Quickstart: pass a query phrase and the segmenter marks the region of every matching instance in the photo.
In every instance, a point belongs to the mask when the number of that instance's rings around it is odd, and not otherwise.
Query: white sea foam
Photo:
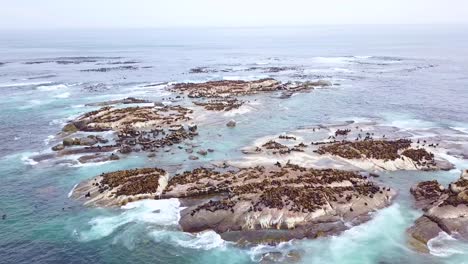
[[[89,221],[90,229],[83,231],[76,231],[76,235],[80,241],[90,241],[109,236],[111,234],[117,229],[129,223],[145,223],[165,226],[170,225],[177,225],[180,217],[180,203],[178,199],[168,199],[166,200],[143,200],[130,203],[122,207],[124,211],[116,215],[110,216],[102,216],[96,217]]]
[[[250,75],[248,76],[225,76],[224,75],[223,80],[227,80],[231,81],[236,80],[245,80],[250,81],[262,79],[270,77],[267,75]]]
[[[455,254],[462,254],[468,249],[464,246],[454,238],[445,232],[441,232],[434,238],[430,239],[427,243],[430,253],[435,256],[442,257],[447,257],[451,256]]]
[[[250,256],[251,260],[255,262],[261,262],[265,255],[267,255],[271,253],[279,253],[282,255],[283,259],[291,250],[295,248],[294,244],[293,246],[293,241],[289,241],[287,242],[282,242],[277,245],[273,246],[274,245],[266,245],[262,244],[255,246],[250,249],[248,253]]]
[[[316,57],[312,59],[317,63],[330,64],[348,64],[353,62],[354,60],[355,62],[355,58],[349,57]]]
[[[45,139],[44,140],[44,144],[47,145],[56,137],[54,135],[50,135]]]
[[[74,191],[78,185],[79,184],[75,184],[71,190],[69,192],[67,196],[69,199],[71,197]]]
[[[21,158],[22,162],[25,164],[33,166],[37,164],[39,163],[30,158],[30,156],[26,154],[24,154]]]
[[[12,83],[4,83],[0,84],[0,87],[5,87],[3,88],[12,87],[20,87],[27,86],[42,85],[49,84],[52,82],[48,81],[50,82],[30,82]]]
[[[46,85],[40,86],[36,88],[39,91],[53,91],[62,89],[66,89],[67,87],[67,86],[63,84],[59,84],[57,85]]]
[[[186,234],[189,239],[183,240],[185,239],[178,239],[174,241],[180,246],[187,248],[197,249],[210,250],[210,249],[223,247],[226,245],[226,241],[223,240],[220,235],[215,232],[210,230],[211,231],[206,231],[198,233],[193,235],[191,234]]]
[[[407,227],[409,221],[403,215],[399,204],[392,204],[394,205],[381,210],[374,214],[371,220],[360,225],[355,226],[338,236],[327,237],[309,241],[304,241],[303,244],[306,253],[303,257],[303,263],[349,263],[349,259],[359,259],[359,263],[377,263],[380,258],[391,248],[398,247],[404,248],[406,243],[401,235]]]
[[[242,115],[248,113],[252,111],[252,107],[247,106],[243,105],[237,109],[232,110],[224,113],[223,115],[227,117],[232,117],[238,115]]]
[[[70,94],[69,92],[64,92],[66,93],[62,93],[54,96],[54,98],[67,98],[71,95]]]

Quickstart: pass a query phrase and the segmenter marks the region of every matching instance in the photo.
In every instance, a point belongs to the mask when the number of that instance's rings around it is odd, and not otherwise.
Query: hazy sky
[[[282,25],[345,24],[468,24],[468,0],[310,0],[154,0],[0,0],[0,28],[5,29],[32,28],[97,28],[168,27],[205,26],[259,26]]]

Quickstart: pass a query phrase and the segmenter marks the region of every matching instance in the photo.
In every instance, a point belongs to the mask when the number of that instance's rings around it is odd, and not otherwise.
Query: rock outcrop
[[[444,188],[435,181],[429,181],[420,183],[413,187],[411,192],[415,197],[416,201],[416,205],[424,211],[423,215],[415,221],[414,225],[407,230],[410,245],[415,249],[419,251],[425,252],[429,251],[427,246],[429,241],[439,235],[439,233],[444,232],[458,239],[468,239],[468,170],[465,170],[459,179],[449,185],[449,188]]]
[[[197,129],[197,125],[191,122],[193,111],[187,108],[176,106],[152,107],[154,106],[118,108],[107,106],[97,110],[86,113],[65,125],[59,137],[63,137],[62,143],[56,145],[51,149],[59,156],[79,154],[92,154],[81,157],[77,160],[82,163],[97,161],[116,160],[114,159],[109,159],[109,155],[93,155],[97,153],[108,152],[117,150],[122,154],[128,154],[134,151],[142,151],[155,152],[159,149],[178,144],[187,139],[191,139],[198,135]],[[112,103],[117,103],[127,104],[144,102],[144,100],[132,98],[125,98],[127,99],[112,101]],[[108,131],[114,132],[111,141],[98,134]],[[91,132],[97,134],[84,136]]]
[[[211,229],[219,233],[224,239],[242,242],[274,242],[306,237],[311,238],[338,233],[346,229],[349,223],[358,224],[370,219],[369,213],[388,206],[396,193],[392,189],[379,186],[369,181],[366,176],[353,172],[328,169],[328,170],[307,169],[293,164],[286,164],[268,167],[232,168],[222,170],[200,168],[173,176],[168,182],[163,171],[156,169],[121,171],[103,175],[79,185],[75,190],[73,196],[89,204],[106,205],[117,205],[145,197],[159,199],[178,198],[186,208],[181,212],[180,226],[186,232],[198,232]]]
[[[284,91],[289,91],[296,92],[314,89],[314,87],[321,86],[325,86],[330,85],[326,82],[293,82],[281,83],[281,82],[271,78],[262,79],[253,81],[234,80],[212,81],[201,83],[181,83],[175,84],[169,87],[171,91],[184,94],[191,98],[213,98],[230,97],[255,94],[263,92]]]

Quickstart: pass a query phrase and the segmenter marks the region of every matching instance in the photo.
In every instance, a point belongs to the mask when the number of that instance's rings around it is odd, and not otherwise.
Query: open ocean
[[[277,255],[299,254],[298,263],[468,263],[468,244],[443,237],[428,255],[413,252],[406,247],[405,231],[422,212],[412,209],[409,187],[420,180],[436,179],[445,184],[459,177],[459,170],[468,168],[468,160],[457,160],[457,170],[430,172],[384,172],[379,180],[398,188],[400,192],[393,205],[376,213],[371,221],[352,228],[339,236],[310,240],[292,241],[275,246],[264,245],[241,247],[222,240],[214,231],[193,235],[177,231],[179,206],[177,201],[143,201],[121,209],[87,208],[67,196],[77,183],[103,172],[147,166],[188,166],[192,163],[237,158],[241,156],[240,148],[249,145],[257,138],[312,125],[349,120],[374,120],[404,128],[453,127],[468,134],[468,26],[315,26],[294,28],[147,29],[129,30],[11,31],[0,32],[0,216],[0,263],[256,263],[267,252]],[[234,130],[215,120],[201,129],[200,137],[196,139],[201,145],[216,149],[215,153],[196,161],[186,160],[186,156],[162,156],[151,162],[145,155],[135,155],[117,162],[69,166],[32,161],[30,155],[49,152],[56,133],[60,131],[66,121],[97,108],[85,106],[86,103],[130,97],[158,100],[169,95],[162,84],[173,82],[244,79],[248,80],[271,77],[284,81],[325,79],[337,84],[332,87],[294,96],[287,100],[268,95],[260,99],[256,110],[234,116],[238,124]],[[265,71],[265,67],[291,67],[288,71],[273,72]],[[208,67],[206,73],[189,73],[194,67]]]

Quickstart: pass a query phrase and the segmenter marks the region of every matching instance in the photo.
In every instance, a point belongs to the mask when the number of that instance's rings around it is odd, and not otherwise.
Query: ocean
[[[409,187],[420,180],[436,179],[445,184],[457,179],[461,170],[468,168],[468,160],[458,159],[454,170],[430,172],[384,172],[379,180],[399,190],[399,194],[393,205],[376,213],[371,221],[352,228],[338,236],[308,240],[296,240],[274,245],[239,246],[223,240],[212,231],[195,234],[182,233],[177,227],[180,206],[177,200],[136,202],[119,209],[89,208],[67,197],[76,184],[103,172],[149,166],[186,168],[198,164],[237,158],[242,155],[240,149],[253,143],[257,138],[314,125],[349,120],[374,120],[404,129],[450,127],[468,134],[468,26],[447,25],[443,26],[358,26],[329,26],[266,28],[189,28],[163,29],[11,31],[0,32],[0,122],[0,216],[0,263],[259,263],[275,258],[277,262],[322,263],[468,263],[468,243],[441,236],[431,247],[431,254],[419,254],[407,248],[405,231],[422,212],[413,208]],[[251,80],[272,77],[282,81],[331,80],[333,87],[293,96],[286,100],[273,96],[254,96],[256,109],[233,115],[238,124],[235,129],[226,128],[225,123],[215,119],[200,130],[200,136],[195,140],[203,147],[216,149],[215,153],[196,161],[190,161],[181,156],[159,156],[155,161],[139,153],[116,162],[79,165],[67,165],[33,161],[30,156],[39,153],[49,153],[55,136],[67,121],[96,108],[84,104],[128,97],[161,100],[171,94],[163,86],[167,83],[219,80]],[[284,67],[281,71],[265,70],[269,67]],[[204,67],[202,72],[190,71],[198,67]]]

